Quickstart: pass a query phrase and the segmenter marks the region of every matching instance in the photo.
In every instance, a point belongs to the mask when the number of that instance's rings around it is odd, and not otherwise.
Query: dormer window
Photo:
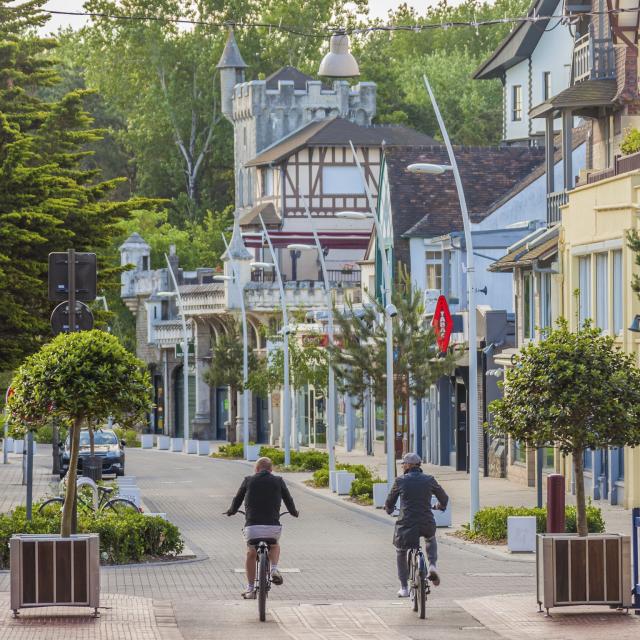
[[[512,119],[514,122],[518,121],[522,121],[522,85],[512,85]]]

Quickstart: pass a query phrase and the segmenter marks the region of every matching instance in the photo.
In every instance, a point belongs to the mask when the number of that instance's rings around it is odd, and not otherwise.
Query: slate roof
[[[505,38],[490,57],[473,74],[473,79],[482,79],[499,78],[509,68],[528,57],[532,53],[549,23],[549,17],[552,16],[560,0],[534,0],[529,9],[527,15],[532,17],[535,10],[542,19],[536,22],[524,22],[517,25]]]
[[[398,259],[408,263],[409,256],[408,237],[435,237],[462,230],[463,226],[458,197],[452,172],[448,171],[441,175],[421,175],[407,172],[406,167],[410,164],[420,162],[440,164],[449,164],[446,148],[431,146],[419,147],[385,147],[385,160],[393,212],[394,246]],[[475,222],[482,220],[493,203],[509,191],[535,168],[544,162],[544,150],[540,149],[514,146],[501,148],[473,147],[453,147],[460,172],[466,200],[471,219]]]
[[[389,145],[437,145],[436,141],[429,136],[408,127],[396,125],[362,126],[340,117],[336,117],[312,122],[291,134],[279,142],[266,149],[253,159],[245,163],[246,167],[276,164],[284,160],[300,149],[310,146],[348,146],[350,139],[355,146],[381,146],[383,142]]]
[[[280,69],[269,76],[265,80],[267,90],[277,90],[279,81],[289,81],[294,83],[294,90],[307,90],[307,82],[314,80],[311,76],[306,75],[297,69],[291,66],[285,66]]]
[[[227,40],[221,58],[217,65],[217,69],[232,68],[245,68],[248,66],[244,61],[242,57],[235,38],[234,33],[232,28],[230,28]]]
[[[241,226],[256,225],[261,228],[261,226],[258,217],[261,214],[264,221],[265,225],[269,226],[278,225],[282,222],[278,215],[272,202],[267,202],[258,204],[240,217],[239,223]]]

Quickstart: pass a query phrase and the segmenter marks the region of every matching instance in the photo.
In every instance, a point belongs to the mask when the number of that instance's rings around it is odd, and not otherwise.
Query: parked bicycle
[[[409,581],[410,599],[414,611],[419,612],[420,619],[424,619],[426,615],[426,605],[427,597],[430,593],[430,583],[428,578],[427,563],[421,547],[408,550],[407,559],[409,567]]]
[[[115,490],[111,487],[97,486],[99,498],[96,508],[92,501],[87,499],[78,486],[77,495],[78,505],[97,512],[110,512],[119,514],[123,514],[141,511],[135,503],[128,499],[116,496],[112,498],[108,498]],[[43,515],[53,516],[61,513],[64,503],[64,497],[53,497],[43,502],[39,507],[38,512]]]
[[[263,539],[252,539],[247,542],[256,548],[257,555],[256,562],[256,576],[254,586],[256,593],[256,599],[258,600],[259,618],[263,623],[266,619],[266,605],[268,594],[271,588],[272,581],[271,574],[271,564],[269,556],[270,545],[278,542],[274,539],[265,538]],[[279,516],[288,515],[289,511],[285,511]],[[239,514],[246,515],[244,511],[238,510]]]

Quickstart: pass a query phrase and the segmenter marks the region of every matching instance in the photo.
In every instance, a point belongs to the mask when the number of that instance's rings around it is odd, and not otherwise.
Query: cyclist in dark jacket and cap
[[[432,512],[432,496],[435,495],[439,503],[435,508],[444,510],[448,502],[448,496],[433,476],[423,473],[421,466],[422,460],[416,453],[406,453],[402,459],[403,475],[396,478],[385,504],[385,509],[390,516],[394,511],[399,497],[400,499],[400,512],[396,523],[393,540],[397,553],[397,567],[401,588],[398,593],[398,597],[408,597],[408,550],[419,547],[421,536],[426,539],[429,578],[436,587],[440,582],[437,570],[437,548],[435,519]]]

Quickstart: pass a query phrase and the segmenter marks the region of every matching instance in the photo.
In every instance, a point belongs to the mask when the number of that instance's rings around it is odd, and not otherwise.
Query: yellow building
[[[626,237],[628,230],[639,228],[640,194],[640,153],[615,160],[615,167],[602,175],[619,173],[599,180],[600,175],[592,173],[587,184],[579,185],[569,193],[568,204],[562,207],[559,252],[561,262],[563,313],[574,330],[584,319],[589,318],[605,332],[614,335],[620,348],[635,355],[640,365],[640,334],[632,332],[628,329],[635,315],[640,312],[640,302],[630,286],[635,268],[635,254],[627,246]],[[585,461],[588,471],[588,491],[594,499],[606,499],[626,507],[640,506],[640,448],[619,450],[586,452]],[[628,166],[637,165],[639,169],[618,173],[625,166],[622,161]],[[565,475],[570,478],[568,466]]]

